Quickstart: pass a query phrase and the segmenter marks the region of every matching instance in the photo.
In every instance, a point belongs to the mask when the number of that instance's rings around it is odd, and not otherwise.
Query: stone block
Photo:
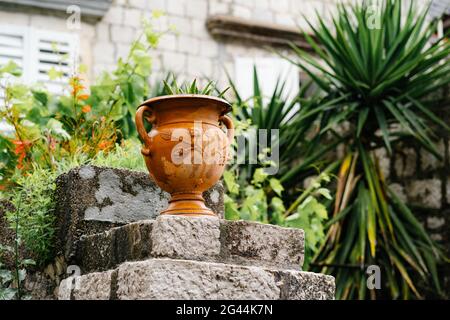
[[[160,40],[158,44],[158,48],[164,50],[175,51],[177,46],[177,39],[175,35],[173,34],[166,34],[168,35],[164,35]]]
[[[447,178],[446,192],[447,204],[450,204],[450,177]]]
[[[213,58],[218,56],[219,54],[219,47],[218,43],[211,39],[207,39],[205,40],[201,40],[200,43],[200,55],[209,58]]]
[[[299,229],[286,228],[246,221],[228,221],[210,217],[159,216],[154,220],[149,220],[132,223],[97,234],[82,237],[79,242],[74,263],[80,266],[83,272],[101,271],[113,268],[126,261],[135,261],[153,257],[159,257],[229,263],[250,266],[259,266],[277,269],[285,269],[300,270],[303,263],[304,253],[304,231]]]
[[[94,60],[97,62],[109,63],[113,63],[115,62],[114,55],[114,45],[111,43],[107,41],[96,41],[93,48],[94,54]]]
[[[174,16],[169,16],[168,24],[169,22],[169,24],[174,26],[177,32],[181,34],[187,35],[191,34],[191,29],[192,31],[191,25],[191,21],[189,18]]]
[[[400,200],[406,203],[408,201],[405,193],[405,189],[404,186],[398,183],[392,183],[394,184],[390,184],[389,187],[396,195]]]
[[[101,232],[117,226],[142,220],[153,219],[167,206],[170,195],[161,190],[151,179],[148,173],[119,169],[90,166],[83,166],[72,170],[58,177],[56,182],[57,186],[55,197],[57,220],[58,247],[69,263],[75,252],[77,242],[82,235],[89,235]],[[206,205],[222,218],[224,212],[223,199],[223,187],[220,181],[204,194]]]
[[[91,273],[83,276],[71,277],[63,280],[59,286],[58,295],[58,300],[109,300],[111,296],[111,283],[115,274],[116,270],[110,270],[105,272]]]
[[[190,0],[186,8],[186,14],[188,17],[204,19],[206,18],[208,9],[208,1],[206,0]]]
[[[125,9],[124,12],[124,25],[135,27],[139,27],[141,24],[142,10],[136,9]]]
[[[148,1],[146,0],[128,0],[129,6],[135,8],[141,9],[145,9]]]
[[[300,229],[288,228],[254,222],[244,221],[231,221],[223,220],[221,225],[223,241],[222,242],[222,255],[226,257],[230,261],[247,265],[259,264],[276,268],[293,269],[298,269],[303,265],[304,251],[304,231]]]
[[[390,170],[391,162],[390,157],[387,152],[385,148],[380,148],[375,150],[375,155],[379,165],[381,171],[385,179],[389,179],[390,175]]]
[[[152,243],[152,255],[157,256],[172,257],[186,259],[199,260],[219,256],[221,248],[220,241],[220,224],[219,219],[212,217],[195,217],[161,216],[156,219],[151,235]]]
[[[178,51],[185,53],[188,53],[192,55],[196,55],[199,53],[200,49],[200,43],[198,39],[190,36],[180,35],[178,38]],[[191,62],[192,61],[188,61],[188,67]]]
[[[192,75],[210,75],[212,72],[212,60],[207,58],[196,56],[189,55],[188,57],[187,72]]]
[[[411,148],[402,148],[401,152],[397,152],[396,155],[394,166],[397,177],[402,178],[413,176],[417,171],[417,155],[415,150]]]
[[[245,19],[250,19],[252,16],[252,10],[249,8],[245,6],[239,5],[233,5],[232,10],[232,14],[233,16]]]
[[[138,35],[138,33],[134,28],[126,26],[118,25],[112,25],[111,28],[111,36],[112,42],[117,43],[121,43],[130,44]]]
[[[167,0],[167,11],[169,14],[173,14],[181,16],[184,16],[186,8],[185,9],[187,3],[183,0]]]
[[[427,218],[427,228],[430,229],[438,229],[444,226],[445,224],[445,218],[443,217],[430,216],[428,217]]]
[[[230,12],[230,8],[229,4],[216,1],[211,1],[209,4],[209,15],[224,14],[229,14]]]
[[[181,53],[165,52],[162,58],[163,68],[168,71],[174,72],[176,73],[184,71],[186,66],[186,59],[187,61],[186,55]]]
[[[437,209],[441,209],[442,194],[441,185],[441,181],[438,179],[428,179],[424,180],[414,180],[407,183],[406,188],[406,192],[409,202],[414,205],[425,208]]]
[[[437,158],[432,154],[423,148],[420,153],[420,162],[422,171],[426,172],[435,170],[443,167],[444,165],[444,161]],[[443,160],[445,157],[445,145],[442,139],[436,145],[438,151],[441,156],[442,154]]]
[[[303,300],[334,299],[335,286],[333,277],[331,276],[299,271],[281,271],[264,268],[219,263],[169,259],[149,259],[144,261],[123,263],[116,269],[105,272],[88,274],[80,277],[80,288],[67,293],[67,288],[60,291],[60,299],[70,297],[75,300],[88,299],[110,299],[131,300],[154,299],[178,299],[187,300],[206,299],[210,300],[219,299],[233,300],[238,299],[252,300],[299,299]],[[65,285],[63,280],[61,286]]]
[[[102,22],[107,22],[113,24],[120,25],[123,21],[123,8],[119,6],[112,6],[103,17]]]

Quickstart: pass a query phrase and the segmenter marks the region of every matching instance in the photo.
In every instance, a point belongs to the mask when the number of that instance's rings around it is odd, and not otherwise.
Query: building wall
[[[159,27],[164,30],[173,24],[177,30],[177,35],[169,34],[164,37],[155,53],[154,67],[155,71],[160,72],[167,70],[173,71],[182,77],[189,79],[202,76],[212,79],[219,80],[224,79],[224,66],[233,76],[235,57],[263,57],[276,56],[259,46],[237,41],[218,41],[212,38],[205,26],[207,17],[218,14],[224,14],[249,19],[289,26],[305,25],[300,13],[310,16],[317,10],[321,13],[327,12],[334,9],[334,0],[188,0],[115,0],[106,15],[96,26],[95,42],[93,50],[94,73],[98,74],[99,70],[112,68],[117,59],[126,55],[132,40],[139,32],[140,26],[139,22],[142,16],[150,17],[152,10],[160,10],[166,13],[166,16],[158,20]]]

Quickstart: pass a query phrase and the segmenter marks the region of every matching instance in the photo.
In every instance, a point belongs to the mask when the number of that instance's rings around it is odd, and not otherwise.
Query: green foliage
[[[123,140],[122,144],[116,146],[113,152],[106,153],[101,151],[96,156],[90,163],[94,165],[109,167],[120,168],[132,170],[143,171],[147,171],[141,152],[142,144],[137,140],[133,139]]]
[[[218,90],[215,83],[213,81],[209,81],[202,89],[197,86],[197,79],[194,79],[191,84],[186,83],[179,85],[178,84],[174,75],[172,75],[172,80],[167,79],[163,81],[164,87],[164,94],[168,95],[187,94],[214,95],[213,94],[217,93],[217,97],[222,98],[226,92],[229,88],[224,89],[226,90],[220,91]]]
[[[326,239],[311,263],[321,272],[330,273],[336,276],[337,298],[343,299],[366,298],[375,298],[381,294],[393,298],[424,297],[416,286],[416,279],[427,281],[437,292],[441,291],[435,264],[443,257],[441,252],[408,208],[387,186],[372,149],[384,146],[390,153],[392,143],[403,139],[407,136],[415,138],[423,147],[439,156],[433,143],[432,124],[448,129],[448,125],[442,122],[435,114],[439,105],[428,96],[449,83],[450,77],[450,43],[444,39],[432,39],[436,31],[436,21],[429,24],[426,20],[426,12],[417,13],[413,0],[404,18],[400,1],[385,0],[380,11],[382,27],[376,30],[370,23],[373,13],[366,5],[340,6],[337,14],[332,20],[333,28],[327,25],[322,17],[317,17],[317,27],[311,24],[312,36],[304,34],[318,58],[294,46],[298,59],[289,59],[309,75],[318,88],[316,95],[320,101],[316,108],[315,120],[320,126],[314,140],[322,144],[333,135],[337,144],[344,143],[345,156],[341,159],[332,219],[327,225]],[[368,290],[365,281],[364,266],[373,264],[379,265],[387,276],[382,291]],[[350,124],[350,128],[343,135],[334,130],[344,121]]]
[[[148,86],[151,69],[151,57],[148,52],[156,47],[160,38],[170,30],[160,32],[155,30],[149,21],[144,20],[142,34],[133,42],[127,58],[119,59],[116,70],[110,73],[103,73],[90,89],[85,86],[83,76],[83,65],[70,79],[65,92],[61,96],[52,95],[43,87],[36,85],[29,87],[17,82],[14,78],[20,76],[21,69],[13,62],[0,66],[0,79],[8,79],[1,88],[4,93],[4,105],[0,107],[0,114],[13,129],[12,133],[0,133],[0,196],[10,201],[17,209],[7,214],[7,219],[12,229],[17,227],[17,236],[28,251],[32,252],[40,267],[53,257],[54,235],[54,205],[52,197],[55,187],[55,180],[58,175],[74,167],[88,163],[141,170],[145,168],[140,151],[139,141],[127,141],[123,139],[135,134],[135,126],[133,121],[136,107],[152,93]],[[62,78],[63,72],[56,67],[48,72],[51,79]],[[14,293],[8,289],[2,293],[9,297]],[[162,14],[155,12],[154,19]],[[55,52],[59,51],[57,47],[53,46]],[[61,55],[61,61],[67,58]],[[5,280],[8,285],[11,280]]]
[[[11,191],[13,195],[11,201],[12,205],[18,209],[6,214],[7,220],[11,226],[17,225],[17,229],[18,235],[28,250],[38,257],[40,262],[47,262],[52,256],[52,252],[54,240],[54,223],[55,219],[54,212],[54,206],[52,197],[55,189],[55,180],[58,173],[47,169],[40,168],[36,166],[33,171],[25,176],[19,175],[15,180],[18,186]]]
[[[13,247],[9,246],[0,245],[0,300],[11,300],[16,299],[23,300],[32,298],[25,292],[22,284],[26,277],[27,272],[26,268],[30,266],[35,265],[35,261],[31,259],[24,259],[20,256],[20,252],[19,248],[21,244],[21,238],[19,232],[21,218],[19,213],[21,202],[18,198],[16,202],[19,206],[13,215],[13,226],[15,238],[14,245]],[[4,253],[11,253],[14,257],[14,269],[12,270],[5,268],[1,260]],[[8,216],[11,216],[10,211]]]
[[[155,48],[160,38],[170,30],[160,32],[155,30],[149,21],[144,20],[142,34],[133,43],[126,59],[119,59],[116,70],[110,73],[104,72],[95,84],[88,88],[84,85],[81,66],[76,75],[72,75],[68,84],[67,92],[60,96],[51,95],[45,88],[38,86],[28,87],[14,81],[6,81],[6,86],[2,89],[5,94],[4,105],[0,110],[0,114],[14,130],[9,136],[2,133],[0,139],[0,159],[1,187],[5,189],[15,185],[11,178],[32,170],[35,165],[55,171],[61,162],[71,162],[84,157],[91,159],[100,152],[105,154],[111,151],[122,139],[135,135],[134,115],[137,106],[152,93],[148,86],[151,69],[151,57],[148,52]],[[20,69],[13,61],[0,67],[0,78],[13,78],[20,75]],[[48,75],[53,78],[61,77],[62,73],[56,68]],[[55,47],[55,53],[59,50]]]
[[[228,193],[225,197],[225,215],[226,219],[233,220],[244,219],[242,220],[258,221],[264,223],[272,222],[274,218],[281,215],[284,210],[284,206],[280,197],[282,188],[281,184],[274,178],[269,178],[264,172],[263,167],[256,170],[252,180],[242,188],[236,181],[236,177],[238,176],[238,172],[234,172],[227,170],[224,174],[224,180]],[[274,196],[269,194],[271,190],[271,185],[276,185],[280,194]]]

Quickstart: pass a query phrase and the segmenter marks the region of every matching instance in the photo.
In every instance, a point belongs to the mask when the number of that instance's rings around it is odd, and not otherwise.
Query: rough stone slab
[[[217,257],[220,255],[221,246],[220,241],[220,220],[213,217],[203,217],[159,216],[155,222],[152,232],[152,256],[172,257],[186,259],[200,260]]]
[[[113,268],[126,261],[136,261],[152,257],[161,257],[191,260],[232,263],[241,265],[270,267],[276,269],[287,269],[300,270],[303,262],[304,250],[304,232],[300,229],[286,228],[246,221],[228,221],[215,218],[202,217],[160,216],[155,220],[149,220],[128,224],[102,233],[82,237],[79,243],[74,263],[80,266],[84,272],[99,271]]]
[[[59,248],[67,260],[71,261],[75,252],[77,242],[82,235],[88,235],[98,233],[120,225],[142,220],[153,219],[168,205],[169,194],[161,190],[150,177],[148,173],[121,169],[91,166],[83,166],[74,169],[58,177],[56,182],[57,188],[55,195]],[[223,187],[220,181],[204,194],[206,205],[222,218],[224,211],[223,200]]]
[[[109,271],[92,273],[82,276],[64,279],[59,286],[58,295],[58,300],[109,300],[111,297],[111,284],[116,276],[116,270],[107,270]]]
[[[229,260],[239,264],[250,265],[256,264],[283,269],[299,269],[303,265],[304,255],[304,231],[300,229],[288,228],[254,222],[242,221],[232,221],[222,220],[221,226],[224,239],[222,241],[222,252]]]
[[[82,285],[77,289],[72,289],[70,293],[60,289],[60,299],[70,297],[75,300],[86,299],[117,299],[126,300],[149,299],[244,299],[248,300],[265,299],[301,300],[334,299],[335,288],[334,277],[331,276],[291,270],[285,271],[256,267],[217,263],[186,260],[164,259],[150,259],[145,261],[124,263],[116,269],[100,273],[94,273],[79,277]]]
[[[151,256],[152,244],[151,234],[154,220],[139,221],[141,222],[132,223],[119,227],[113,228],[105,232],[88,236],[81,236],[74,260],[74,263],[80,266],[84,272],[101,271],[114,268],[119,264],[126,261],[142,260]]]

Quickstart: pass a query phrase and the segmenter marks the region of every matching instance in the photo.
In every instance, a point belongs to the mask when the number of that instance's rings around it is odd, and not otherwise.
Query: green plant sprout
[[[225,93],[227,92],[230,87],[227,87],[224,91],[219,91],[215,82],[210,80],[202,89],[197,86],[197,79],[194,79],[190,85],[186,82],[180,85],[179,86],[174,75],[172,79],[170,83],[166,80],[163,80],[164,88],[164,93],[168,95],[192,94],[209,95],[214,95],[220,98],[223,98]]]

